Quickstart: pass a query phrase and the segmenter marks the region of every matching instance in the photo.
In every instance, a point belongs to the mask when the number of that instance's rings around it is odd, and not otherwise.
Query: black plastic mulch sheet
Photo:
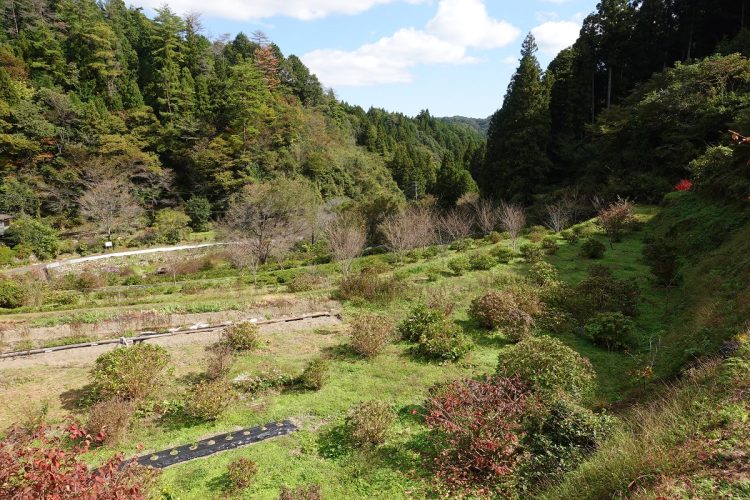
[[[256,427],[220,435],[191,444],[168,449],[152,454],[141,456],[136,459],[138,464],[155,468],[165,468],[180,463],[256,443],[275,437],[286,435],[297,430],[296,426],[289,421],[271,423],[264,426]]]

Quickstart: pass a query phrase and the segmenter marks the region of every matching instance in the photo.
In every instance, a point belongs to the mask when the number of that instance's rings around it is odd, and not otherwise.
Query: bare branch
[[[353,260],[361,255],[364,249],[366,242],[366,229],[364,223],[359,219],[350,215],[340,214],[327,224],[325,230],[334,259],[340,263],[342,274],[349,274]]]
[[[524,208],[516,204],[503,203],[500,208],[500,224],[505,231],[509,233],[512,241],[512,245],[514,252],[517,248],[517,240],[526,224],[526,217]]]

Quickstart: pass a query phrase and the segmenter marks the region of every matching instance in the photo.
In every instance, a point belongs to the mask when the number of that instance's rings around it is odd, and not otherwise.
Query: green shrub
[[[227,409],[234,399],[234,392],[231,383],[223,379],[215,379],[217,380],[204,381],[198,382],[190,391],[185,404],[185,413],[194,418],[204,421],[213,421],[219,418]]]
[[[27,216],[17,218],[5,233],[4,237],[9,245],[15,248],[16,254],[20,256],[19,250],[26,248],[30,249],[39,259],[50,259],[56,256],[59,250],[59,243],[56,230],[41,221]]]
[[[468,336],[466,336],[461,327],[448,319],[444,319],[436,323],[430,325],[419,339],[416,350],[420,355],[431,358],[454,361],[459,359],[472,349],[473,345]]]
[[[493,244],[497,244],[504,240],[503,236],[500,232],[496,231],[491,231],[486,237],[486,238],[489,242]]]
[[[190,217],[183,212],[175,210],[170,208],[166,208],[158,211],[155,218],[154,227],[158,235],[160,241],[170,244],[175,244],[185,239],[191,231],[189,225],[191,221]]]
[[[324,275],[316,273],[303,273],[294,277],[287,285],[288,291],[292,293],[298,293],[311,291],[319,288],[324,285],[326,280]]]
[[[598,314],[587,321],[584,329],[586,337],[596,344],[610,349],[627,349],[636,345],[636,332],[635,325],[632,319],[619,312],[613,313],[602,313]]]
[[[399,325],[398,330],[402,339],[408,342],[416,343],[429,329],[433,324],[438,323],[446,319],[446,315],[441,310],[429,307],[424,304],[419,304],[412,309],[406,319]]]
[[[529,279],[535,284],[541,286],[548,286],[555,285],[559,280],[559,276],[556,268],[551,264],[540,260],[532,265],[529,270]]]
[[[26,292],[22,286],[16,281],[5,279],[0,279],[0,308],[13,309],[22,306],[26,298]]]
[[[569,243],[574,244],[578,243],[578,242],[580,238],[578,234],[572,230],[571,229],[567,229],[565,230],[564,230],[560,233],[562,237],[565,241]]]
[[[456,240],[451,243],[449,247],[452,251],[453,250],[460,252],[464,252],[471,249],[475,248],[476,244],[475,240],[471,238],[464,238],[462,239]]]
[[[469,260],[466,256],[459,256],[452,259],[448,262],[448,267],[455,276],[461,276],[466,271],[471,268],[471,264]]]
[[[548,255],[554,255],[558,252],[559,248],[558,242],[556,238],[552,236],[546,236],[542,241],[541,245],[544,252]]]
[[[390,319],[381,315],[371,314],[358,314],[353,320],[350,325],[351,337],[350,343],[352,350],[363,357],[372,358],[378,355],[394,338],[394,326]]]
[[[486,270],[492,269],[497,263],[497,260],[490,255],[485,253],[477,253],[469,256],[469,264],[471,269],[475,271]]]
[[[159,386],[155,383],[162,378],[170,359],[169,353],[162,347],[151,344],[142,343],[131,347],[119,348],[103,354],[97,358],[92,372],[94,389],[96,394],[103,398],[118,397],[128,400],[137,400],[147,397]]]
[[[558,339],[543,336],[527,338],[516,344],[505,348],[500,352],[497,374],[504,377],[518,376],[546,399],[554,399],[565,393],[579,402],[592,394],[595,382],[595,374],[589,360],[581,356]]]
[[[527,237],[529,240],[535,243],[540,243],[544,238],[550,234],[550,231],[546,227],[537,225],[538,226],[532,226],[529,231]]]
[[[324,386],[327,381],[329,376],[330,366],[328,362],[323,359],[319,358],[310,362],[301,375],[299,379],[300,385],[306,389],[311,390],[319,390]]]
[[[542,249],[539,245],[532,243],[523,243],[519,248],[521,255],[527,262],[532,263],[536,262],[542,259],[543,255]]]
[[[259,335],[259,329],[257,325],[249,322],[243,322],[228,326],[222,333],[223,340],[229,347],[236,351],[250,351],[258,349],[262,344]]]
[[[536,316],[541,313],[542,308],[537,296],[525,290],[514,291],[510,290],[490,292],[477,298],[472,302],[469,312],[470,317],[484,326],[491,329],[498,329],[513,341],[518,341],[532,334]]]
[[[557,480],[565,473],[576,468],[585,458],[596,450],[599,445],[611,432],[614,426],[614,420],[606,415],[598,415],[566,398],[561,398],[552,402],[541,411],[532,413],[526,424],[527,432],[524,441],[525,448],[530,452],[530,457],[519,470],[519,475],[526,484],[531,487]]]
[[[377,270],[370,268],[365,268],[359,273],[353,273],[342,278],[339,283],[338,295],[341,299],[348,300],[353,300],[357,299],[369,302],[384,303],[390,302],[403,294],[406,289],[405,283],[395,277],[388,278],[379,276]]]
[[[512,249],[505,246],[499,246],[491,249],[491,254],[496,258],[498,262],[504,264],[508,264],[515,255]]]
[[[210,202],[207,198],[200,196],[192,196],[187,202],[185,206],[185,212],[190,219],[190,224],[192,229],[197,232],[206,232],[209,228],[209,222],[212,210]]]
[[[0,243],[0,266],[4,266],[12,264],[15,258],[15,254],[12,249]]]
[[[640,290],[635,280],[617,280],[609,269],[603,266],[592,267],[588,277],[583,280],[571,290],[564,286],[559,287],[559,298],[563,307],[569,311],[580,321],[584,321],[596,313],[613,312],[620,312],[628,316],[636,316],[638,312],[638,305],[640,294]]]
[[[384,443],[390,430],[395,422],[396,418],[394,413],[390,405],[381,401],[369,401],[361,404],[350,409],[345,425],[350,440],[358,447],[376,446]]]
[[[17,258],[22,260],[30,258],[32,254],[34,254],[32,247],[26,244],[20,244],[14,246],[12,250]]]
[[[595,238],[588,238],[584,243],[581,248],[580,253],[581,256],[590,259],[602,259],[606,250],[606,246],[601,242]]]
[[[649,264],[652,273],[656,279],[657,284],[664,286],[673,286],[680,283],[679,262],[677,251],[675,247],[663,238],[659,238],[649,242],[643,249],[644,260]]]
[[[228,464],[227,469],[227,476],[231,485],[231,489],[237,492],[247,488],[253,484],[258,473],[258,466],[256,462],[250,459],[243,457],[241,457]]]

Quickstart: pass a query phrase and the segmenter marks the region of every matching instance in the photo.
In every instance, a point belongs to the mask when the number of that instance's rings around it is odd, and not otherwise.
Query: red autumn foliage
[[[691,190],[693,186],[693,182],[688,179],[683,179],[677,183],[675,187],[675,190],[680,192],[689,191]]]
[[[115,456],[96,469],[92,469],[82,461],[82,456],[87,453],[92,442],[102,440],[103,436],[92,437],[83,429],[74,423],[63,429],[53,429],[41,427],[32,433],[12,432],[0,443],[0,498],[27,499],[55,499],[74,498],[83,500],[106,499],[145,499],[157,473],[153,469],[149,469],[124,461],[122,454]]]
[[[523,425],[524,416],[534,408],[528,387],[517,378],[489,377],[481,380],[458,380],[433,390],[427,405],[426,423],[436,435],[439,451],[435,459],[436,474],[452,491],[467,491],[481,496],[508,493],[513,490],[514,472],[525,457],[521,442],[525,433]]]

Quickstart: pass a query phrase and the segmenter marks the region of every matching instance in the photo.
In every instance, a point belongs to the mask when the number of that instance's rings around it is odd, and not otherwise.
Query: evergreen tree
[[[550,126],[548,106],[549,100],[549,90],[543,79],[542,72],[536,56],[537,46],[533,35],[529,34],[523,42],[520,64],[512,78],[505,96],[502,108],[493,115],[490,125],[485,163],[482,174],[482,188],[488,196],[501,199],[528,202],[534,193],[546,182],[551,166],[547,153],[547,148]]]

